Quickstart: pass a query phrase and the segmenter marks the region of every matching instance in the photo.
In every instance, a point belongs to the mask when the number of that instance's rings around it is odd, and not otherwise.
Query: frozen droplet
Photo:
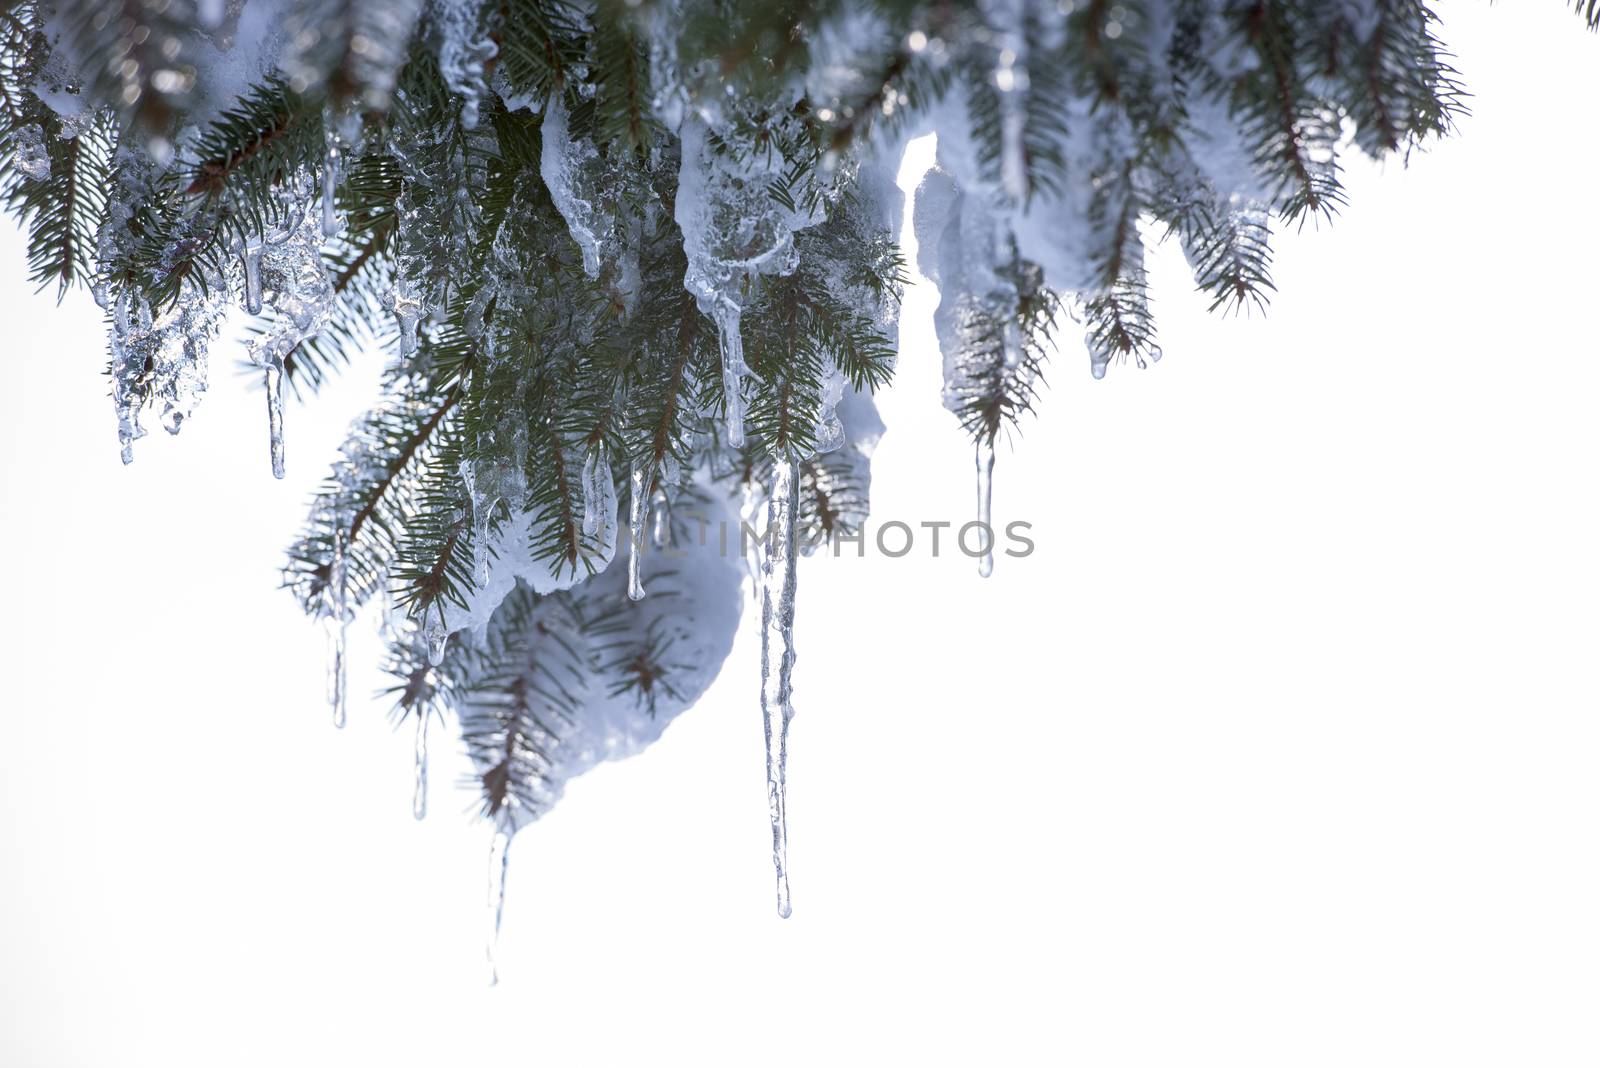
[[[645,531],[650,493],[650,480],[648,467],[637,464],[633,467],[630,477],[629,544],[628,585],[628,597],[636,602],[646,596],[642,580],[642,559],[645,549]]]
[[[980,435],[976,445],[977,501],[977,520],[982,525],[985,542],[985,549],[979,560],[979,572],[981,577],[988,577],[992,574],[994,563],[994,535],[991,518],[993,471],[995,460],[995,440],[987,435]]]
[[[512,833],[503,825],[496,830],[491,843],[488,866],[488,929],[486,943],[489,986],[498,985],[498,973],[497,962],[499,937],[504,905],[508,872],[509,850]]]
[[[414,748],[414,778],[413,811],[414,818],[420,821],[425,818],[427,810],[428,772],[428,715],[425,709],[418,709]]]
[[[792,670],[795,658],[793,630],[796,583],[797,542],[795,524],[798,508],[798,478],[794,459],[785,457],[774,464],[772,490],[768,506],[767,550],[763,564],[762,599],[762,679],[761,698],[766,746],[767,787],[777,885],[777,907],[780,917],[788,917],[791,912],[787,864],[786,767],[788,729],[792,718]]]

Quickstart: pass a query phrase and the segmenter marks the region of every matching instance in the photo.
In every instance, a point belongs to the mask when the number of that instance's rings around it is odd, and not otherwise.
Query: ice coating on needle
[[[558,592],[533,598],[525,588],[511,594],[530,610],[511,624],[499,613],[482,632],[471,631],[459,636],[475,650],[500,647],[507,638],[517,643],[518,656],[508,667],[535,697],[527,707],[507,707],[502,701],[467,702],[460,710],[463,735],[489,741],[468,749],[475,775],[496,778],[511,751],[537,768],[526,792],[508,797],[494,816],[497,829],[509,836],[539,818],[560,800],[569,782],[602,762],[627,759],[655,743],[678,715],[695,704],[717,675],[733,644],[743,605],[743,568],[735,557],[718,551],[714,537],[709,544],[689,543],[669,562],[654,554],[643,562],[656,595],[637,601],[627,599],[627,563],[619,559],[588,582],[576,596],[585,605],[604,606],[608,621],[604,633],[588,634],[575,625],[573,595]],[[652,637],[671,650],[649,688],[625,687],[633,663],[617,660],[612,649]],[[688,492],[711,528],[737,521],[724,485],[714,485],[703,471]],[[552,690],[541,681],[554,677],[571,700],[570,708],[553,707],[536,696]],[[490,864],[490,886],[500,885],[503,845]],[[490,891],[491,932],[504,895]],[[618,550],[629,554],[629,541],[623,538]]]
[[[51,167],[48,152],[44,143],[44,131],[38,123],[32,123],[17,128],[13,133],[9,147],[14,155],[13,162],[17,170],[27,178],[36,181],[43,181],[50,176]]]
[[[548,103],[541,129],[541,174],[555,204],[581,251],[585,273],[592,279],[600,274],[602,242],[611,228],[611,220],[601,216],[596,200],[608,194],[599,150],[586,138],[575,139],[570,136],[568,112],[560,94],[556,92]]]
[[[147,300],[124,288],[113,298],[103,286],[96,289],[96,298],[111,310],[110,338],[112,393],[116,411],[122,462],[132,463],[132,443],[144,435],[140,412],[147,406],[156,409],[163,428],[176,435],[197,406],[207,389],[209,345],[218,333],[228,307],[227,288],[214,278],[204,290],[187,284],[176,302],[156,314]]]
[[[474,581],[481,587],[488,584],[490,570],[490,525],[497,506],[503,503],[510,512],[521,512],[527,495],[526,465],[528,448],[526,429],[511,425],[480,445],[478,458],[461,461],[460,472],[471,506],[473,523]]]

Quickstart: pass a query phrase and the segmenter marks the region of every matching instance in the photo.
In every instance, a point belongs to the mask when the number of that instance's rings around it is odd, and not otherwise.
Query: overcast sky
[[[1038,550],[982,581],[962,556],[810,560],[801,569],[790,804],[794,918],[774,917],[757,689],[759,643],[750,615],[717,685],[644,756],[594,771],[514,843],[499,988],[483,985],[485,827],[471,820],[459,755],[438,744],[430,819],[411,820],[409,735],[389,730],[383,701],[358,699],[343,734],[327,725],[323,638],[277,587],[277,567],[349,419],[371,398],[379,354],[288,420],[288,479],[269,477],[262,396],[218,354],[210,393],[179,439],[145,438],[130,469],[119,465],[98,309],[80,292],[58,307],[26,286],[21,237],[0,234],[0,280],[12,378],[0,395],[0,547],[10,565],[0,631],[9,671],[0,759],[0,1063],[22,1066],[367,1064],[902,1063],[1272,1066],[1589,1065],[1600,1059],[1593,1009],[1600,994],[1600,731],[1597,714],[1600,341],[1596,341],[1597,147],[1589,108],[1600,45],[1557,0],[1440,3],[1475,105],[1460,138],[1400,167],[1349,161],[1350,206],[1332,228],[1280,236],[1270,317],[1208,318],[1172,246],[1152,261],[1165,362],[1092,382],[1076,339],[1054,360],[1039,417],[997,462],[996,521],[1030,521]],[[966,521],[973,507],[971,452],[940,400],[929,286],[907,296],[900,373],[880,404],[889,431],[874,460],[874,521]],[[376,643],[360,636],[352,693],[376,690]]]

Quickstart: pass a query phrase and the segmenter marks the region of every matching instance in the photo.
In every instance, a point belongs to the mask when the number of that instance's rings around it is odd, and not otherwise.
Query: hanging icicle
[[[263,298],[260,267],[264,241],[261,235],[253,234],[245,239],[242,256],[245,286],[245,303],[247,312],[252,315],[261,314]]]
[[[994,545],[996,537],[992,524],[992,490],[995,455],[994,438],[982,434],[976,443],[977,503],[977,520],[984,530],[985,547],[979,561],[979,573],[981,577],[988,577],[992,574],[994,563]]]
[[[599,446],[586,456],[580,479],[582,496],[582,529],[585,536],[594,537],[615,517],[604,515],[609,499],[614,509],[614,491],[612,471],[609,460]]]
[[[336,195],[341,165],[341,149],[337,139],[330,136],[328,143],[321,176],[321,228],[325,237],[335,237],[342,228],[343,222],[337,213]]]
[[[746,441],[744,429],[745,418],[744,379],[750,373],[744,357],[740,327],[741,313],[738,305],[729,302],[719,302],[714,312],[714,318],[718,328],[722,370],[726,429],[729,445],[735,449],[742,448]]]
[[[347,713],[347,576],[348,572],[345,549],[345,533],[341,522],[334,535],[327,590],[329,610],[327,624],[330,638],[329,697],[332,708],[333,726],[341,729],[346,725]]]
[[[442,604],[437,608],[437,618],[426,625],[423,632],[428,651],[428,659],[431,666],[437,667],[442,663],[450,635],[450,631],[444,621]]]
[[[799,486],[795,461],[789,456],[775,462],[772,491],[769,503],[762,591],[762,683],[761,698],[766,744],[767,788],[773,840],[773,859],[776,871],[778,914],[787,919],[791,911],[787,869],[786,779],[787,732],[793,715],[791,678],[794,661],[793,626],[796,574],[797,541],[795,528]]]
[[[414,745],[414,778],[413,815],[416,820],[424,820],[427,811],[428,773],[428,715],[425,709],[419,709],[417,713],[417,721]]]
[[[651,514],[651,541],[654,548],[667,548],[671,542],[672,524],[671,502],[664,489],[657,487],[653,500]]]
[[[630,503],[629,522],[630,540],[629,544],[628,595],[631,600],[637,601],[643,599],[645,591],[642,581],[642,559],[645,549],[645,532],[649,506],[651,481],[648,467],[635,464],[630,475]]]
[[[509,856],[509,847],[512,837],[508,822],[502,820],[495,833],[491,843],[488,866],[488,928],[486,946],[489,986],[497,985],[499,981],[497,963],[499,937],[506,890]]]
[[[285,459],[282,390],[283,365],[280,359],[272,358],[264,365],[264,382],[267,400],[271,470],[274,477],[280,479],[285,478]]]

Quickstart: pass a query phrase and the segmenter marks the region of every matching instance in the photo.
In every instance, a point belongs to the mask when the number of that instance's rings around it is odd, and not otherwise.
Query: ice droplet
[[[650,494],[650,479],[647,467],[636,464],[633,468],[630,477],[630,510],[629,514],[630,548],[628,568],[628,595],[631,600],[637,601],[643,599],[645,591],[642,581],[642,558],[645,547],[645,530]]]
[[[497,967],[498,945],[507,882],[509,851],[512,835],[503,825],[496,830],[491,843],[488,868],[488,928],[486,946],[489,986],[498,985],[498,971]]]
[[[275,359],[266,364],[264,371],[264,381],[267,399],[269,430],[269,447],[272,472],[275,478],[281,479],[285,477],[285,461],[282,393],[281,384],[283,369],[282,362]]]
[[[994,563],[994,547],[995,537],[991,521],[992,486],[995,457],[994,438],[984,435],[978,439],[976,446],[977,502],[977,520],[985,529],[985,550],[979,561],[979,573],[981,577],[988,577],[992,574]]]
[[[245,239],[242,255],[244,272],[246,310],[250,315],[260,315],[262,308],[262,287],[260,267],[264,241],[261,235],[253,234]]]
[[[327,590],[329,609],[328,626],[331,646],[329,672],[329,697],[332,708],[333,726],[341,729],[346,725],[347,709],[347,601],[347,580],[348,572],[345,551],[345,534],[341,523],[334,535]]]
[[[419,821],[425,818],[427,809],[428,771],[428,716],[426,710],[420,708],[417,713],[417,721],[414,745],[414,779],[413,812],[414,818]]]
[[[761,698],[766,746],[767,788],[777,886],[777,911],[785,919],[791,912],[787,867],[786,779],[787,733],[793,715],[791,677],[795,658],[793,633],[797,548],[795,521],[798,510],[798,481],[795,461],[787,456],[774,464],[773,485],[768,507],[767,551],[763,565],[762,602],[762,683]]]

